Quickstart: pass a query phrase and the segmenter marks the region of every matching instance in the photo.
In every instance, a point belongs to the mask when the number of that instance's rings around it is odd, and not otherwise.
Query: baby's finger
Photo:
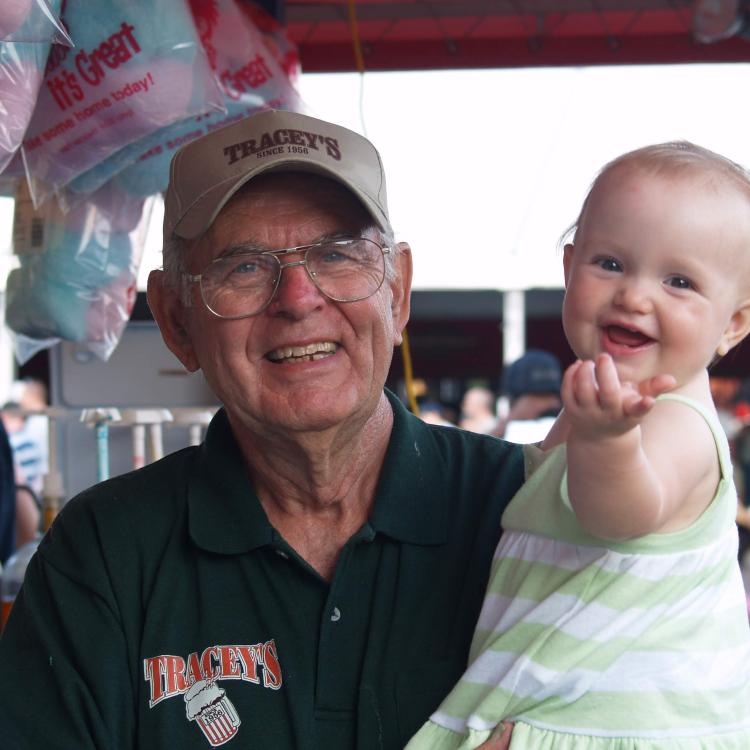
[[[655,402],[654,398],[650,396],[636,397],[623,400],[622,409],[624,415],[629,418],[640,418],[646,415],[652,408]]]
[[[581,361],[581,365],[575,374],[573,385],[574,397],[575,402],[579,408],[590,408],[599,404],[599,391],[595,371],[595,365],[593,361],[589,360]]]
[[[574,384],[576,375],[583,363],[581,360],[576,360],[573,364],[568,367],[563,375],[561,386],[561,397],[564,404],[571,406],[575,404],[575,399]]]
[[[622,388],[614,361],[609,354],[601,354],[597,356],[595,367],[596,379],[598,386],[598,399],[602,409],[608,412],[619,411],[621,407],[622,399]]]
[[[639,392],[644,396],[648,396],[655,397],[674,388],[676,384],[676,379],[671,375],[664,374],[653,377],[642,382],[638,386]]]

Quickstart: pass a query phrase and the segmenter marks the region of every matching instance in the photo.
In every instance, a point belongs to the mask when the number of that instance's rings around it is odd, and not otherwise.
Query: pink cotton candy
[[[56,225],[68,231],[83,234],[106,235],[115,234],[119,235],[128,234],[137,228],[141,221],[144,204],[143,196],[134,195],[111,180],[89,196],[87,200],[77,202],[64,211],[54,206],[47,209],[46,218],[51,228]]]
[[[160,60],[153,60],[146,64],[131,64],[109,72],[107,83],[107,92],[113,103],[113,111],[133,112],[130,117],[122,119],[120,123],[110,126],[107,137],[116,133],[124,139],[132,138],[133,132],[142,137],[189,115],[189,104],[193,94],[194,64],[182,60],[165,58]]]
[[[42,71],[37,68],[32,61],[26,60],[0,65],[0,173],[6,167],[20,146],[33,112],[42,78]]]
[[[123,170],[140,152],[136,147],[128,152],[128,147],[170,125],[215,109],[223,110],[221,94],[212,75],[185,0],[155,0],[145,3],[128,0],[98,0],[94,3],[68,3],[62,16],[76,45],[49,56],[37,103],[22,146],[27,175],[35,205],[41,206],[52,193],[57,193],[81,176],[113,158]],[[84,191],[72,186],[73,191],[89,192],[104,183],[83,179]]]
[[[86,340],[91,346],[104,347],[110,351],[115,348],[130,317],[135,302],[137,291],[136,276],[128,270],[123,272],[108,285],[97,290],[91,295],[90,304],[86,314],[86,323],[87,331]]]
[[[191,61],[169,58],[141,62],[132,60],[114,70],[107,70],[105,80],[95,88],[81,88],[87,96],[61,113],[49,100],[55,97],[50,88],[49,75],[42,87],[35,113],[24,140],[27,167],[32,181],[37,178],[51,186],[64,186],[80,174],[96,165],[121,148],[169,124],[189,116],[196,65],[203,64],[202,58]]]
[[[3,0],[0,4],[0,40],[4,40],[12,34],[18,29],[28,16],[31,8],[32,0]]]

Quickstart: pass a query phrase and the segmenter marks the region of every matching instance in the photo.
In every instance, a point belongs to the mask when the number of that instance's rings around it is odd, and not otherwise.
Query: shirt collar
[[[375,529],[400,541],[429,545],[446,543],[448,532],[449,488],[444,479],[443,467],[449,458],[441,454],[435,437],[438,428],[428,425],[410,413],[394,394],[386,390],[394,415],[393,429],[377,489],[375,505],[371,514],[371,523]]]
[[[399,541],[420,544],[442,544],[447,538],[449,496],[439,468],[446,458],[440,454],[434,438],[434,429],[409,413],[393,393],[386,391],[394,413],[393,428],[376,492],[376,498],[369,522],[373,529]],[[245,469],[244,461],[229,424],[225,411],[221,408],[212,420],[190,473],[188,483],[189,533],[199,547],[222,554],[237,554],[274,543],[280,537],[269,522]]]
[[[272,543],[277,535],[268,520],[246,471],[244,461],[231,429],[225,410],[221,408],[211,421],[204,440],[197,452],[197,459],[190,472],[188,483],[189,533],[198,546],[210,551],[227,554],[238,554]]]

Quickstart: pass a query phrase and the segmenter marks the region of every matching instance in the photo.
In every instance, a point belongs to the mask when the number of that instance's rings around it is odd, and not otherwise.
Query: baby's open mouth
[[[610,340],[614,343],[622,346],[633,347],[633,348],[645,345],[652,342],[653,339],[639,331],[627,328],[617,325],[610,325],[605,327],[605,333]]]

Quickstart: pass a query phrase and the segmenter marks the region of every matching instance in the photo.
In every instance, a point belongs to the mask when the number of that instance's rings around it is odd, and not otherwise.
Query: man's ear
[[[154,270],[149,273],[147,288],[147,300],[153,316],[157,323],[164,341],[167,346],[189,372],[194,372],[199,369],[199,364],[192,345],[191,339],[186,326],[186,311],[180,292],[167,284],[165,275],[162,270]]]
[[[717,347],[717,353],[720,357],[726,355],[731,349],[742,341],[747,336],[750,331],[750,299],[746,299],[740,305],[733,314],[725,330]]]
[[[410,299],[412,279],[412,258],[409,244],[405,242],[399,242],[396,247],[394,261],[396,273],[395,278],[390,283],[392,297],[391,302],[391,309],[394,320],[396,335],[394,345],[400,345],[402,341],[402,333],[408,321],[410,313]]]
[[[569,279],[570,271],[573,262],[574,246],[571,242],[564,245],[563,254],[563,259],[564,279],[565,287],[567,288]]]

